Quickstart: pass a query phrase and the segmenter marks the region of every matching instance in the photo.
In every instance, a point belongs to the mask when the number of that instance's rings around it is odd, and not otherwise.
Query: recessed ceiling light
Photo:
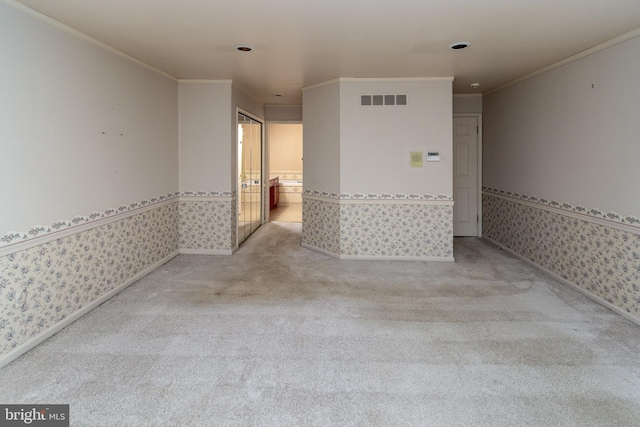
[[[471,83],[470,86],[471,88],[476,89],[480,87],[480,83]]]
[[[450,45],[449,44],[449,48],[453,50],[460,50],[468,48],[470,45],[470,43],[468,42],[456,42]]]
[[[236,50],[243,52],[250,52],[254,50],[254,49],[252,46],[244,44],[240,44],[235,46],[234,46]]]
[[[275,97],[281,97],[284,95],[280,94],[274,94]]]

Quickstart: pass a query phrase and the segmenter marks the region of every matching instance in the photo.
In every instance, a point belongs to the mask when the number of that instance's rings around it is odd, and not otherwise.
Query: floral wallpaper
[[[170,203],[78,233],[63,237],[0,257],[0,355],[6,354],[102,296],[125,282],[153,264],[178,251],[178,200],[174,203]]]
[[[434,200],[450,201],[449,196],[361,195],[342,195],[305,191],[303,202],[303,243],[340,256],[409,257],[453,259],[453,207],[451,203],[433,204]],[[408,203],[399,201],[414,199],[432,202],[426,203]]]
[[[129,205],[122,205],[117,208],[110,208],[103,212],[94,212],[87,216],[77,216],[69,221],[58,221],[50,226],[36,226],[25,232],[10,232],[0,236],[0,248],[17,243],[43,237],[62,231],[71,229],[80,225],[90,224],[101,220],[119,216],[124,213],[129,213],[165,201],[176,200],[182,194],[177,192],[133,203]]]
[[[340,254],[340,206],[336,201],[330,200],[322,200],[304,197],[303,202],[302,243],[303,243],[334,254]]]
[[[372,203],[362,204],[350,204],[340,205],[341,255],[351,255],[440,258],[453,258],[453,205]]]
[[[581,219],[521,203],[518,197],[507,198],[494,196],[488,191],[483,196],[483,232],[485,236],[608,302],[640,318],[640,231],[637,233],[603,225],[590,221],[588,217]],[[635,224],[634,216],[622,219],[628,224]]]
[[[211,200],[189,200],[184,196],[180,201],[179,216],[179,239],[180,249],[195,249],[225,251],[230,251],[236,247],[236,203],[232,200],[216,200],[214,196]]]
[[[89,215],[76,217],[70,221],[60,221],[48,227],[38,226],[24,233],[12,232],[0,237],[0,323],[0,355],[4,355],[54,326],[61,321],[124,283],[153,264],[182,249],[231,250],[235,248],[237,220],[235,194],[231,192],[189,192],[171,194]],[[303,207],[303,243],[339,255],[420,256],[448,257],[452,254],[451,206],[434,204],[433,200],[449,200],[448,196],[386,195],[344,195],[330,194],[323,197],[304,198]],[[396,204],[387,199],[408,199],[431,200],[430,204]],[[362,203],[339,203],[344,198],[355,200],[362,199]]]

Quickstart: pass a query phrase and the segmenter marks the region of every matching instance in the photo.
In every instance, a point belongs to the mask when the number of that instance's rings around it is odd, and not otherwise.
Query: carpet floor
[[[455,239],[455,262],[369,261],[340,261],[300,246],[301,224],[271,222],[260,229],[232,256],[181,255],[170,261],[0,371],[0,403],[70,403],[71,426],[505,426],[640,426],[640,328],[506,253],[475,238]]]

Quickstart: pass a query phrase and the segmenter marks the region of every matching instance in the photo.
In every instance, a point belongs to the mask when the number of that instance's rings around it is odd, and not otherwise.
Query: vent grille
[[[374,94],[372,95],[360,95],[360,105],[364,107],[377,106],[407,106],[407,94]]]

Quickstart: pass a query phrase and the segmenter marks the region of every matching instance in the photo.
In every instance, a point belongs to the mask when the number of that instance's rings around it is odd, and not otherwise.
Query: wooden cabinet
[[[269,203],[270,209],[274,209],[277,205],[279,201],[279,176],[269,180]]]

